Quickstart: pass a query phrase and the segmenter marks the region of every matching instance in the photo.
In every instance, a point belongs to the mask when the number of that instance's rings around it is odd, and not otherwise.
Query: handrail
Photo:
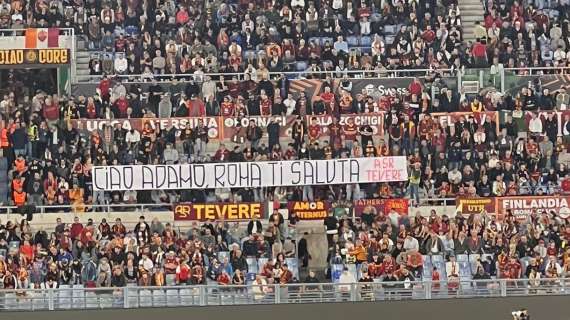
[[[28,29],[31,29],[29,28],[23,28],[7,29],[3,28],[5,29],[0,29],[0,33],[4,33],[6,32],[13,33],[17,33],[24,32]],[[73,32],[74,30],[73,28],[65,27],[58,27],[59,31]],[[71,35],[71,34],[72,33],[68,34]]]
[[[367,70],[366,69],[338,71],[334,70],[328,71],[309,71],[311,70],[299,71],[268,72],[269,78],[275,78],[275,76],[284,75],[302,76],[311,75],[342,75],[353,76],[374,74],[378,77],[407,78],[417,76],[422,73],[426,74],[431,73],[450,74],[455,70],[449,69],[427,69],[423,68],[421,69],[378,70],[377,69]],[[206,73],[200,74],[188,73],[166,74],[154,74],[150,75],[144,74],[131,74],[125,75],[113,74],[108,75],[115,78],[128,79],[150,79],[157,78],[162,79],[191,77],[202,78],[206,76],[214,77],[223,76],[235,76],[239,79],[247,74],[253,74],[245,71],[237,73]],[[531,75],[539,71],[554,71],[558,70],[570,72],[570,67],[566,66],[558,67],[546,66],[544,67],[524,67],[504,68],[504,71],[529,71]],[[94,79],[98,80],[102,78],[102,75],[78,75],[77,78],[80,81],[85,79],[89,82]],[[485,70],[490,67],[485,68],[468,68],[465,70]],[[358,79],[372,79],[376,77],[361,77]],[[126,81],[129,82],[145,82],[143,81]],[[405,74],[412,74],[407,76]]]
[[[553,294],[566,295],[570,293],[567,279],[504,279],[445,281],[377,282],[278,284],[252,284],[238,286],[234,285],[201,285],[153,287],[140,287],[136,286],[116,287],[85,288],[76,286],[44,289],[18,289],[0,290],[0,310],[13,311],[40,310],[101,309],[123,309],[147,307],[215,306],[226,305],[273,304],[343,302],[402,300],[422,300],[464,298],[477,298],[531,296],[540,296]]]
[[[395,78],[410,78],[421,74],[425,75],[429,73],[451,73],[453,69],[413,69],[391,70],[378,70],[374,69],[370,70],[358,69],[360,70],[350,70],[338,71],[334,70],[328,71],[312,71],[308,70],[302,71],[268,72],[269,78],[274,80],[278,75],[293,76],[303,78],[309,75],[328,75],[332,76],[345,75],[355,78],[362,79],[373,79],[378,77]],[[211,77],[228,76],[232,77],[236,76],[239,80],[246,75],[254,74],[246,71],[237,73],[206,73],[200,74],[188,73],[166,74],[130,74],[126,75],[110,74],[109,77],[125,79],[130,83],[147,82],[142,80],[177,78],[185,78],[192,77],[202,79],[207,76]],[[103,75],[78,75],[77,80],[81,82],[85,78],[87,83],[100,80]],[[370,77],[369,74],[373,74],[377,77]],[[413,74],[407,76],[405,74]]]

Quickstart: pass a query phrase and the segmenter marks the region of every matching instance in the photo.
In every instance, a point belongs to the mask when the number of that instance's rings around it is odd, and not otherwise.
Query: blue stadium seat
[[[471,269],[469,261],[469,256],[465,254],[461,254],[456,256],[456,261],[458,262],[459,266],[459,273],[460,277],[472,276],[471,275]]]
[[[321,45],[323,45],[328,41],[331,45],[334,44],[335,41],[336,40],[331,37],[322,37],[320,38],[321,42]]]
[[[258,272],[262,270],[263,266],[267,263],[269,259],[267,258],[260,258],[258,259],[257,260],[257,268]]]
[[[4,158],[0,158],[0,170],[4,171],[8,169],[8,163],[7,158],[3,157]]]
[[[369,36],[362,36],[360,39],[360,46],[363,47],[370,47],[371,45],[372,40],[371,39]]]
[[[477,270],[477,264],[481,257],[479,254],[470,254],[469,256],[469,260],[472,274],[475,274]]]
[[[423,267],[422,278],[426,280],[431,280],[432,276],[433,269],[433,265],[431,259],[432,258],[428,255],[424,255],[423,258]]]
[[[288,268],[292,273],[294,278],[299,279],[299,262],[297,258],[286,258],[286,260],[285,260],[288,266]]]
[[[254,281],[256,277],[256,273],[248,272],[246,275],[246,283],[248,283],[248,284]]]
[[[333,283],[337,283],[339,280],[340,276],[342,273],[344,266],[343,264],[332,264],[331,267],[331,279]]]
[[[437,268],[440,274],[440,280],[444,281],[445,280],[447,279],[446,268],[445,260],[443,256],[444,255],[432,255],[431,260],[433,267]]]
[[[308,69],[308,65],[306,61],[297,61],[295,67],[296,71],[304,71]]]
[[[384,26],[384,34],[387,35],[395,35],[397,32],[397,26],[395,25],[388,25]]]
[[[318,37],[313,37],[309,38],[309,39],[308,43],[315,42],[315,44],[320,45],[321,45],[321,39]]]
[[[347,39],[346,39],[349,46],[350,47],[355,47],[359,46],[359,41],[357,37],[355,36],[348,36]]]
[[[257,259],[253,258],[246,258],[247,263],[248,267],[248,271],[252,273],[256,273],[258,272],[258,268]]]

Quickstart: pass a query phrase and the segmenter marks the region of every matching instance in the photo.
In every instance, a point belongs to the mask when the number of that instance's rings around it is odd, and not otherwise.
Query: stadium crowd
[[[287,229],[284,225],[283,217],[276,213],[271,223],[253,221],[245,229],[236,224],[225,222],[195,224],[186,232],[182,232],[169,223],[164,224],[155,218],[149,225],[142,216],[134,228],[129,230],[118,217],[112,225],[104,219],[97,225],[90,219],[82,224],[77,216],[71,224],[62,223],[60,217],[54,230],[34,230],[25,219],[18,223],[9,222],[0,225],[0,283],[5,289],[56,288],[62,285],[82,285],[87,288],[98,287],[124,287],[128,285],[153,286],[196,285],[217,283],[221,285],[241,285],[262,279],[265,284],[279,283],[284,284],[298,281],[297,250],[301,260],[308,255],[306,239],[302,237],[294,242],[289,235],[278,231]],[[290,270],[287,262],[294,259]]]
[[[193,84],[186,84],[176,89],[163,90],[159,82],[149,88],[151,98],[141,99],[141,89],[131,85],[128,96],[124,84],[106,78],[98,85],[102,95],[71,97],[33,93],[31,99],[10,92],[0,103],[2,115],[0,141],[6,161],[10,190],[4,189],[5,204],[21,205],[73,205],[76,211],[90,210],[89,204],[151,203],[166,204],[177,202],[278,201],[347,199],[351,200],[410,196],[416,206],[424,198],[441,198],[466,195],[493,196],[536,194],[550,194],[570,191],[567,178],[568,151],[567,146],[570,135],[570,120],[565,114],[559,124],[557,110],[563,114],[570,97],[564,88],[551,93],[538,84],[524,88],[516,95],[468,95],[445,87],[432,99],[427,93],[430,85],[413,80],[405,91],[391,93],[376,99],[365,91],[349,93],[343,89],[333,91],[331,82],[324,81],[321,92],[313,99],[284,90],[286,99],[279,99],[279,82],[262,81],[254,85],[254,93],[246,99],[240,93],[234,98],[231,91],[217,90],[223,101],[219,106],[204,102]],[[157,190],[93,192],[91,174],[92,165],[109,165],[205,162],[230,162],[384,156],[406,155],[409,159],[410,181],[330,186],[282,187],[233,190],[229,189],[171,191]],[[251,120],[247,127],[239,127],[232,139],[210,140],[204,116],[220,114],[236,118],[258,117],[297,117],[290,126],[290,136],[282,137],[281,122],[276,118],[264,127]],[[90,130],[73,122],[79,119],[168,118],[172,116],[199,118],[195,126],[161,128],[146,125],[142,128],[123,128],[121,122]],[[310,116],[329,115],[334,119],[349,115],[383,114],[384,124],[379,129],[370,124],[357,125],[350,121],[342,125],[334,120],[327,127],[320,124]]]
[[[325,220],[329,243],[329,254],[331,265],[343,266],[344,270],[340,275],[340,282],[370,281],[375,280],[385,282],[402,281],[409,282],[421,280],[445,281],[449,291],[458,290],[459,281],[482,280],[481,287],[492,287],[497,284],[483,281],[494,279],[529,279],[525,284],[535,289],[541,287],[544,279],[559,280],[570,277],[570,249],[567,244],[570,237],[570,227],[568,217],[555,212],[535,211],[525,219],[520,219],[508,209],[502,220],[485,212],[470,215],[468,219],[460,214],[452,218],[432,211],[430,216],[400,216],[397,212],[389,215],[377,214],[371,206],[355,224],[351,219],[338,220],[332,216]],[[355,264],[357,272],[348,273],[346,265]],[[432,289],[439,291],[440,285],[436,283]],[[508,285],[517,285],[515,281]]]

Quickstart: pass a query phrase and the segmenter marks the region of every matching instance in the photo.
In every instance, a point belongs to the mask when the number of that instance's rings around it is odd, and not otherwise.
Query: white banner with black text
[[[321,185],[406,181],[408,177],[406,157],[401,156],[394,157],[377,157],[327,160],[310,160],[222,163],[161,165],[94,166],[92,170],[93,184],[94,191],[147,190],[158,190],[222,188],[236,188],[290,186]]]

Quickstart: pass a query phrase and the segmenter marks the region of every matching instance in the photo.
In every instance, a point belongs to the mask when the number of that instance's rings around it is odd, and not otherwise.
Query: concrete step
[[[76,56],[79,57],[91,57],[91,53],[89,51],[79,50],[76,52]]]
[[[463,10],[469,8],[483,8],[483,7],[482,3],[477,1],[478,2],[471,2],[465,1],[467,2],[461,2],[459,6],[460,10]]]
[[[461,1],[459,4],[460,9],[464,9],[462,8],[468,6],[473,6],[477,5],[481,7],[483,7],[483,3],[482,5],[481,1],[475,0],[463,0],[465,1]]]
[[[462,18],[464,25],[467,25],[467,22],[473,22],[481,21],[481,17],[479,16],[468,16],[463,18]]]
[[[482,20],[483,18],[484,20],[483,14],[484,16],[484,11],[479,9],[471,9],[467,11],[469,12],[462,12],[462,20],[468,17],[472,17],[475,16]]]
[[[83,76],[88,76],[90,73],[91,72],[87,69],[77,69],[76,71],[76,75]]]

